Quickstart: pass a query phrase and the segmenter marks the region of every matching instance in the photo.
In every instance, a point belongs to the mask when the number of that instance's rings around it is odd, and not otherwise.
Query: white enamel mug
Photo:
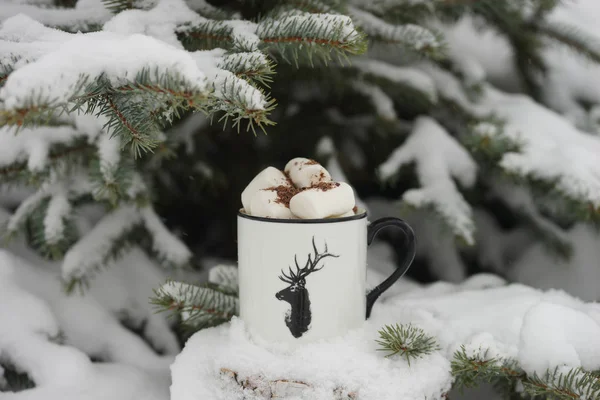
[[[350,217],[323,219],[277,219],[249,216],[241,210],[238,214],[238,252],[240,315],[251,334],[270,342],[281,342],[293,345],[343,335],[350,330],[359,328],[368,317],[377,298],[408,270],[415,256],[416,246],[413,230],[406,222],[396,218],[383,218],[368,224],[365,212]],[[405,255],[400,267],[380,285],[366,293],[367,247],[382,228],[393,227],[400,229],[405,235]]]

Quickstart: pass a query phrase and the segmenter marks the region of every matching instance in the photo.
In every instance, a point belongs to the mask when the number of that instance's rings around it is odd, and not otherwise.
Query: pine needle
[[[385,357],[391,357],[398,354],[406,359],[410,366],[411,359],[420,358],[433,352],[440,349],[434,337],[428,335],[420,328],[409,325],[406,326],[399,324],[392,326],[386,325],[383,329],[379,331],[380,339],[375,341],[382,347],[377,350],[389,352]]]

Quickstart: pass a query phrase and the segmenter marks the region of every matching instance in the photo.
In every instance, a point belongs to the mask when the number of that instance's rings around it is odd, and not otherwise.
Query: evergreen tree
[[[2,232],[8,238],[23,237],[41,256],[60,263],[65,291],[84,290],[94,276],[139,247],[164,267],[199,269],[205,256],[235,257],[235,212],[240,206],[239,194],[256,173],[266,165],[281,165],[297,155],[314,157],[354,185],[361,197],[382,196],[398,217],[424,216],[436,232],[423,241],[441,242],[456,264],[421,257],[440,278],[461,280],[469,271],[494,267],[471,259],[470,253],[490,250],[477,240],[484,234],[505,235],[495,220],[530,233],[527,240],[540,241],[559,257],[570,257],[572,250],[561,229],[580,221],[597,224],[600,219],[600,141],[595,135],[598,98],[565,94],[551,76],[545,51],[551,46],[563,46],[595,63],[600,57],[593,41],[575,28],[549,19],[559,0],[356,0],[240,1],[169,0],[39,1],[34,6],[11,1],[0,13],[0,188],[28,187],[27,196],[14,204]],[[458,351],[452,367],[459,385],[471,385],[479,378],[506,381],[512,395],[520,383],[528,395],[564,398],[567,391],[598,396],[597,375],[582,370],[550,371],[544,377],[526,375],[514,361],[480,358]],[[157,290],[155,304],[178,313],[191,332],[228,321],[237,311],[236,271],[218,268],[212,281],[198,286],[169,282]],[[448,44],[449,28],[466,16],[505,39],[511,49],[518,83],[514,94],[489,79],[480,64]],[[436,340],[413,328],[396,326],[383,329],[380,345],[408,358],[431,351]],[[82,229],[77,214],[92,207],[99,210],[92,228]]]

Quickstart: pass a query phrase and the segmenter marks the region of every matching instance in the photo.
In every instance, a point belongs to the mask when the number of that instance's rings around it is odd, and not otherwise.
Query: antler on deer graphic
[[[285,322],[293,336],[297,338],[302,336],[309,328],[312,317],[310,307],[310,301],[308,291],[305,287],[307,276],[324,268],[324,263],[319,268],[319,263],[324,259],[328,257],[336,258],[340,255],[335,255],[328,252],[327,242],[325,246],[324,252],[320,253],[316,247],[314,235],[312,241],[314,254],[309,254],[305,266],[300,268],[296,255],[294,256],[295,270],[288,266],[288,274],[282,270],[282,274],[279,279],[290,285],[277,293],[275,298],[290,303],[291,309],[286,313]]]

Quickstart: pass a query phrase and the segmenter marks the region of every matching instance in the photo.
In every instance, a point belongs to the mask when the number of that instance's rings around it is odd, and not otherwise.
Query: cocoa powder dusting
[[[298,193],[298,190],[294,186],[290,184],[290,186],[285,185],[281,185],[264,189],[263,190],[275,191],[277,196],[274,203],[282,204],[289,209],[289,204],[291,199],[294,195]]]
[[[356,206],[354,206],[352,210],[355,214],[358,212],[358,207]]]
[[[306,189],[318,189],[323,191],[327,191],[336,187],[340,187],[340,184],[336,182],[320,182],[312,184],[309,188]]]
[[[319,164],[316,160],[310,159],[309,159],[302,164],[304,165],[315,165]]]

